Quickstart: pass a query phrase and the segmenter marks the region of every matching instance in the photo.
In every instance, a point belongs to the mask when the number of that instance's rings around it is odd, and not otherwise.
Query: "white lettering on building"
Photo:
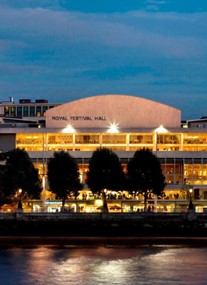
[[[104,116],[70,116],[70,121],[94,121],[92,120],[97,121],[106,121],[106,117]],[[59,121],[68,121],[68,117],[66,116],[52,116],[52,120]]]

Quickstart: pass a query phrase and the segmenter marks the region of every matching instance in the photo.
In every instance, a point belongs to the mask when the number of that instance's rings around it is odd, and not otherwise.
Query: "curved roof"
[[[115,123],[121,128],[155,128],[161,125],[173,128],[180,127],[181,121],[181,111],[167,105],[150,100],[138,97],[125,95],[114,95],[101,95],[80,99],[64,104],[58,106],[46,111],[46,128],[65,128],[69,123],[75,128],[108,128],[110,124]]]

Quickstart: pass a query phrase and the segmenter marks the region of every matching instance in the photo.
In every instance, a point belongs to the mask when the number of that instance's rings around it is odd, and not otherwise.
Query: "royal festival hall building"
[[[81,180],[84,184],[84,188],[80,193],[78,200],[69,199],[66,204],[70,208],[84,212],[97,211],[101,204],[101,200],[96,200],[91,194],[85,182],[90,158],[94,150],[100,147],[108,148],[117,153],[124,170],[137,149],[147,148],[153,151],[158,157],[161,163],[163,172],[166,178],[165,196],[157,200],[157,210],[161,212],[177,212],[186,211],[191,197],[197,212],[204,212],[207,207],[207,122],[206,118],[181,122],[181,111],[172,107],[153,101],[133,96],[111,94],[95,96],[82,99],[63,104],[51,104],[44,100],[37,100],[33,102],[29,100],[20,100],[16,104],[12,98],[9,102],[1,102],[0,107],[0,151],[4,152],[17,148],[25,149],[38,169],[40,175],[43,179],[45,191],[44,198],[44,206],[48,212],[59,209],[61,202],[49,195],[47,181],[47,160],[53,156],[54,151],[63,150],[67,151],[77,160]],[[110,208],[122,212],[143,210],[143,196],[135,194],[131,196],[112,195],[108,202]],[[35,211],[41,210],[42,201],[25,201],[25,208]],[[153,197],[147,201],[153,204]]]

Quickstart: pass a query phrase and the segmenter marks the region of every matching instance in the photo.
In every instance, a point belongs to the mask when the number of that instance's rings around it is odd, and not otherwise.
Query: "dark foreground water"
[[[61,248],[44,247],[26,248],[18,248],[0,249],[0,284],[5,285],[17,285],[21,284],[30,285],[64,285],[84,285],[113,284],[133,285],[142,284],[161,284],[166,285],[174,284],[179,285],[186,284],[191,285],[207,284],[207,247],[194,248],[186,246],[143,246],[136,248],[130,248],[124,247],[120,248],[108,247],[86,248],[73,248],[69,247]]]

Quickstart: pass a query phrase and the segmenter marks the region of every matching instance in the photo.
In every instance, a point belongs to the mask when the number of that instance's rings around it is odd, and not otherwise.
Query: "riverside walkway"
[[[90,237],[124,237],[163,236],[168,237],[187,236],[207,237],[207,213],[201,213],[188,212],[184,213],[129,213],[72,213],[66,212],[60,213],[28,213],[16,212],[18,213],[0,214],[0,236],[48,236],[81,237],[85,236]]]
[[[115,221],[119,222],[126,221],[149,222],[180,222],[188,220],[196,220],[198,223],[207,224],[207,213],[197,213],[190,211],[192,212],[174,213],[166,213],[142,212],[136,213],[138,212],[124,213],[76,213],[64,212],[50,213],[40,212],[26,213],[22,212],[10,213],[0,213],[0,220],[10,220],[39,221],[44,220],[51,221],[62,220],[75,221],[73,220],[80,221],[103,221],[101,220],[110,221]]]

